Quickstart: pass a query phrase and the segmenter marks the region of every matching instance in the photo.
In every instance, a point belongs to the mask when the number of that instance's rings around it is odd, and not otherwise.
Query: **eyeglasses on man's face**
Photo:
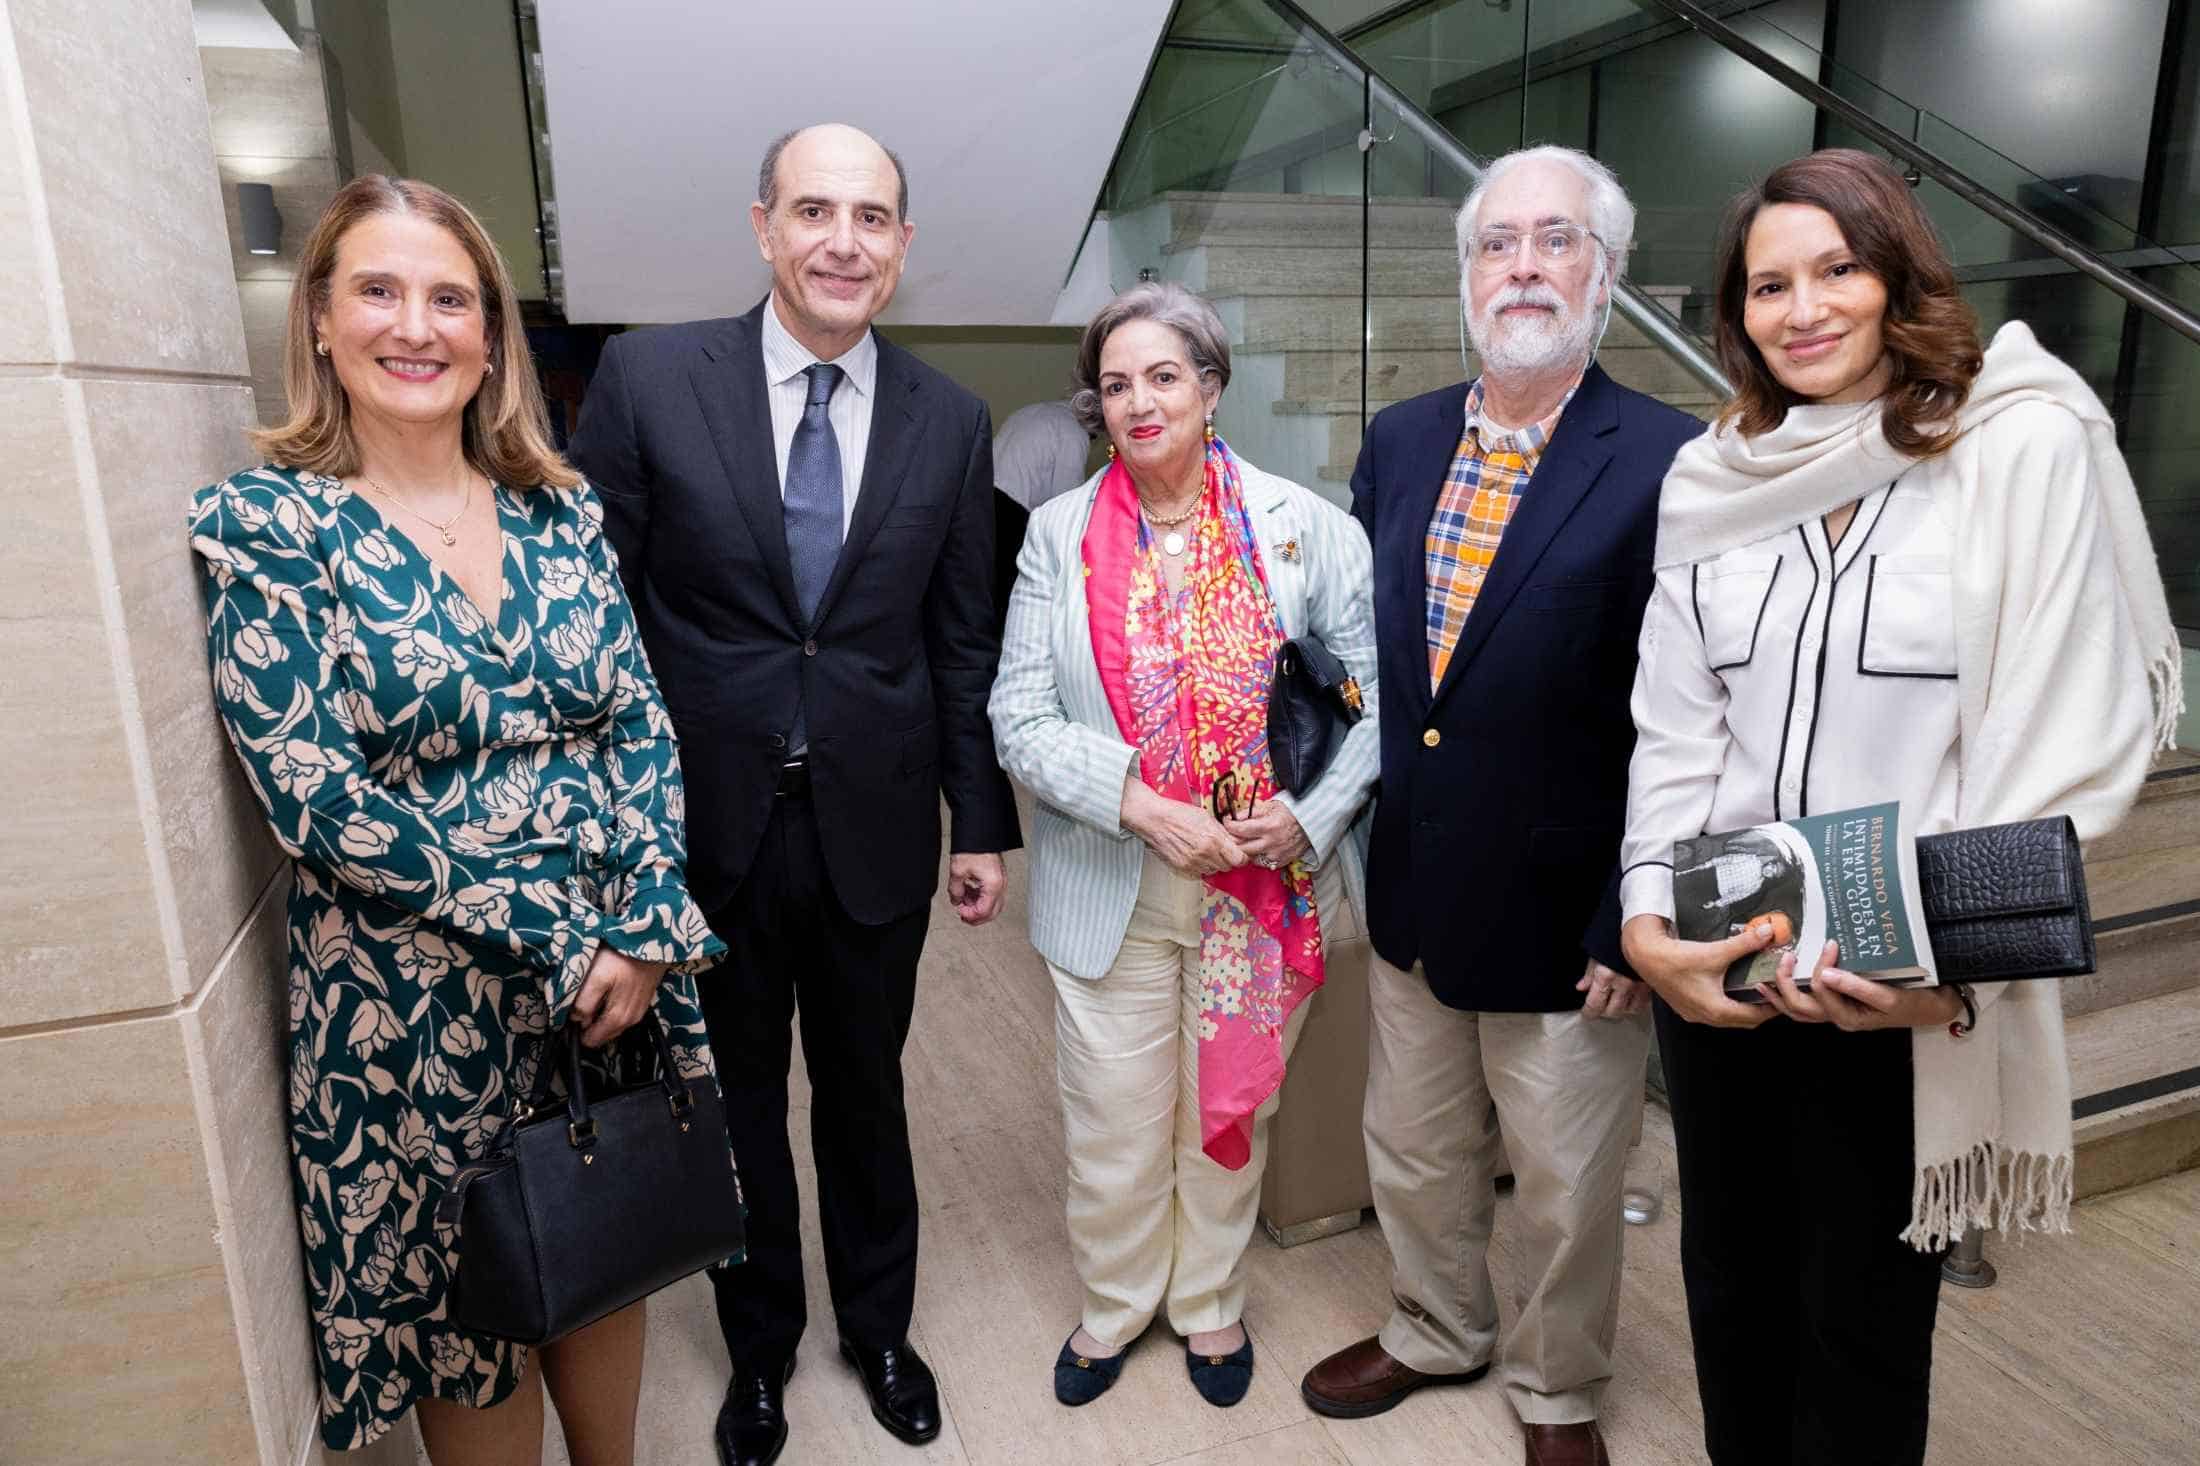
[[[1507,229],[1489,229],[1476,232],[1469,241],[1469,261],[1475,271],[1488,273],[1510,268],[1525,245],[1538,263],[1550,268],[1567,266],[1587,257],[1591,239],[1603,244],[1600,236],[1579,224],[1554,224],[1523,232]]]

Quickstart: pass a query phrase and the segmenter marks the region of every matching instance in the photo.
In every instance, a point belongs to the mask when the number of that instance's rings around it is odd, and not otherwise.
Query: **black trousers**
[[[746,1262],[711,1273],[720,1325],[733,1362],[761,1366],[792,1358],[807,1321],[796,1175],[787,1130],[792,1021],[798,1011],[811,1094],[812,1147],[824,1257],[839,1334],[863,1349],[903,1343],[913,1310],[919,1209],[909,1145],[900,1058],[910,1024],[928,913],[923,908],[878,927],[856,923],[834,897],[807,791],[779,797],[749,872],[733,897],[708,919],[730,949],[727,959],[699,979],[698,987],[726,1103],[727,1127],[748,1205]]]
[[[1717,1466],[1920,1466],[1926,1447],[1932,1344],[1943,1253],[1920,1253],[1899,1239],[1911,1209],[1914,1144],[1910,1036],[1900,1029],[1859,1034],[1777,1018],[1752,1031],[1690,1025],[1659,1001],[1655,1022],[1677,1139],[1684,1279],[1709,1458]]]

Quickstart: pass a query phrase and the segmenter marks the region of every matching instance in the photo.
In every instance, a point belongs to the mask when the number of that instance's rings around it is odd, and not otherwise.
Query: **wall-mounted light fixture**
[[[244,237],[248,253],[270,257],[279,253],[283,219],[276,207],[271,184],[246,182],[236,185]]]

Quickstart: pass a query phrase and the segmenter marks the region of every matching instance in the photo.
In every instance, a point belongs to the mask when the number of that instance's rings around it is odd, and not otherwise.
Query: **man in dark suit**
[[[897,286],[912,231],[900,162],[859,130],[828,124],[787,134],[766,153],[751,222],[775,281],[769,298],[745,316],[622,335],[606,346],[570,454],[603,499],[609,533],[680,742],[688,805],[689,883],[731,955],[699,982],[749,1210],[747,1262],[712,1274],[732,1375],[715,1434],[727,1466],[774,1461],[788,1438],[782,1395],[806,1320],[795,1172],[786,1129],[792,1016],[800,1010],[823,1246],[842,1353],[858,1370],[878,1421],[905,1441],[931,1440],[941,1423],[933,1375],[909,1345],[919,1219],[899,1066],[939,863],[941,794],[952,812],[948,894],[964,923],[991,920],[1005,890],[1001,852],[1021,844],[1010,786],[996,765],[985,707],[998,656],[992,593],[993,491],[989,417],[981,401],[870,330]]]
[[[1640,622],[1650,589],[1659,481],[1700,422],[1613,383],[1592,359],[1635,214],[1614,177],[1592,158],[1544,147],[1494,161],[1460,212],[1462,294],[1482,376],[1385,410],[1370,423],[1353,479],[1354,509],[1373,542],[1379,671],[1385,691],[1381,779],[1369,859],[1371,1062],[1364,1128],[1376,1205],[1394,1261],[1395,1310],[1381,1332],[1321,1361],[1302,1385],[1312,1408],[1337,1417],[1377,1414],[1424,1385],[1477,1379],[1494,1364],[1524,1429],[1528,1466],[1606,1466],[1596,1420],[1617,1318],[1623,1161],[1639,1123],[1648,1035],[1646,994],[1626,971],[1618,940],[1617,866],[1634,729],[1628,709]],[[1493,1183],[1508,1150],[1517,1182],[1520,1317],[1504,1345],[1485,1257],[1494,1213]]]

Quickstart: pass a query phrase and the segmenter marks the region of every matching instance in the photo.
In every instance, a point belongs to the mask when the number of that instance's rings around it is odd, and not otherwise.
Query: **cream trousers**
[[[1370,969],[1370,1072],[1363,1119],[1372,1191],[1380,1225],[1392,1255],[1394,1309],[1379,1336],[1386,1352],[1427,1374],[1462,1372],[1494,1360],[1508,1400],[1525,1424],[1563,1424],[1593,1420],[1611,1368],[1621,1272],[1623,1171],[1641,1117],[1650,1026],[1647,1015],[1602,1020],[1575,1012],[1515,1014],[1459,1011],[1437,1001],[1419,970],[1403,972],[1376,957]],[[1499,1348],[1499,1309],[1486,1260],[1495,1214],[1494,1179],[1508,1155],[1515,1180],[1515,1222],[1508,1239],[1522,1293],[1514,1330]]]
[[[1181,1336],[1224,1329],[1241,1318],[1247,1293],[1245,1254],[1255,1224],[1273,1095],[1255,1116],[1250,1160],[1234,1172],[1211,1161],[1201,1150],[1197,1074],[1200,988],[1197,967],[1203,882],[1179,875],[1149,852],[1126,935],[1114,965],[1098,979],[1082,979],[1049,964],[1057,995],[1057,1056],[1068,1163],[1067,1215],[1073,1258],[1084,1287],[1083,1326],[1101,1344],[1120,1349],[1140,1335],[1165,1304],[1168,1325]],[[1316,905],[1326,918],[1342,899],[1342,882],[1331,870],[1317,877]],[[1302,1025],[1312,997],[1287,1020],[1284,1037],[1286,1056]]]

